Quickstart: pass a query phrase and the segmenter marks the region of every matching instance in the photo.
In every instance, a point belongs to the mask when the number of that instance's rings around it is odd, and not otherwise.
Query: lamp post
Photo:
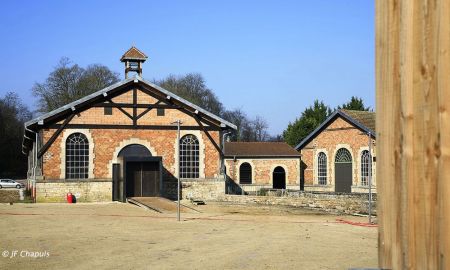
[[[369,194],[369,222],[371,225],[372,221],[372,179],[372,162],[373,160],[371,151],[372,147],[371,133],[369,131],[368,133],[368,137],[369,157],[370,159],[368,165],[368,176]]]
[[[177,139],[178,159],[178,163],[176,167],[176,174],[178,179],[177,192],[177,221],[180,221],[180,187],[181,183],[180,178],[180,159],[179,155],[180,151],[180,124],[183,123],[179,120],[176,121],[171,124],[176,124],[177,126]]]
[[[227,181],[226,174],[225,157],[225,140],[226,136],[227,136],[232,133],[230,132],[225,132],[222,136],[222,152],[223,156],[222,157],[222,163],[221,168],[223,176],[225,182],[225,186],[226,190],[225,191],[227,195],[228,193]]]
[[[222,172],[224,176],[224,180],[226,175],[225,166],[225,155],[224,157],[225,151],[225,140],[226,136],[227,136],[232,133],[230,132],[225,132],[222,136],[222,151],[223,155],[222,162]]]

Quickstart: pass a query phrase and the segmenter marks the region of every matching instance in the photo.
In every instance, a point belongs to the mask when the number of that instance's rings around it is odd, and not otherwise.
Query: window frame
[[[66,140],[65,145],[65,179],[71,180],[84,179],[89,179],[89,173],[90,161],[89,163],[90,154],[89,150],[90,144],[88,138],[84,133],[76,132],[69,135]]]
[[[362,186],[369,186],[369,176],[373,176],[371,169],[373,165],[371,152],[370,154],[368,150],[363,150],[361,153],[360,175],[361,182],[360,180],[361,187]],[[368,165],[371,164],[371,166]]]
[[[328,162],[327,164],[328,159],[326,154],[324,154],[326,153],[322,151],[318,153],[317,158],[317,181],[318,185],[327,185],[328,181],[328,170],[327,172],[328,166]],[[323,167],[324,165],[324,169]]]
[[[200,144],[199,140],[196,135],[190,134],[186,134],[181,138],[179,143],[180,147],[179,152],[179,177],[182,179],[198,179],[200,176]]]

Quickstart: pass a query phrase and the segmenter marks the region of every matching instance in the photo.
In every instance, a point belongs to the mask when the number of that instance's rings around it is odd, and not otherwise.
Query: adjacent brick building
[[[147,57],[133,46],[121,59],[125,64],[126,79],[74,102],[27,122],[24,136],[23,151],[29,155],[28,179],[33,179],[37,201],[63,201],[67,192],[73,192],[79,201],[125,201],[127,197],[152,196],[176,197],[177,177],[182,178],[184,195],[208,196],[225,192],[225,181],[221,174],[222,155],[222,132],[236,129],[235,125],[205,110],[142,78],[142,64]],[[180,136],[179,141],[176,121],[180,121]],[[195,187],[202,191],[206,185],[209,193],[197,192]],[[128,76],[128,72],[137,72],[135,77]],[[202,188],[197,183],[204,183]]]
[[[301,181],[305,191],[352,192],[364,193],[369,191],[369,176],[371,176],[372,186],[376,188],[376,169],[375,163],[376,157],[375,122],[375,112],[344,110],[337,110],[315,130],[295,147],[302,154]],[[371,148],[369,153],[369,143]]]
[[[287,144],[283,142],[229,142],[225,144],[225,163],[227,176],[245,192],[255,192],[261,189],[300,189],[300,155],[297,151]]]

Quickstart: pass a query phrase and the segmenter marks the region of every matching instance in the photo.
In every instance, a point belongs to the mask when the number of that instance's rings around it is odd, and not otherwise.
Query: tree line
[[[268,132],[268,122],[262,116],[249,117],[242,108],[227,109],[220,101],[214,91],[207,86],[204,77],[198,73],[190,73],[185,75],[170,75],[163,79],[152,81],[156,84],[193,103],[221,117],[237,126],[237,130],[231,134],[230,139],[234,141],[285,141],[291,145],[296,145],[332,113],[332,109],[321,101],[316,100],[313,105],[305,109],[295,121],[289,124],[282,134],[272,137]],[[35,113],[46,113],[62,106],[120,81],[118,73],[111,71],[108,67],[98,64],[88,65],[85,69],[73,63],[67,58],[62,58],[54,69],[43,82],[34,84],[31,90],[33,95],[37,100],[37,109]],[[27,159],[21,152],[24,123],[32,118],[32,114],[16,94],[11,92],[0,98],[0,167],[1,177],[24,177],[26,173]],[[338,108],[358,110],[370,110],[360,98],[352,97],[351,100]]]

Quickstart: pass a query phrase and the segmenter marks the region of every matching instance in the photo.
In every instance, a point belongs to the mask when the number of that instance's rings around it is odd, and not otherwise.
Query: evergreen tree
[[[346,103],[345,102],[342,106],[338,106],[337,109],[355,110],[362,111],[370,111],[371,109],[370,107],[366,107],[362,99],[354,96],[352,96],[350,101]]]
[[[289,123],[288,127],[283,132],[283,138],[285,142],[292,146],[296,145],[307,136],[324,121],[331,113],[331,109],[321,101],[315,100],[313,105],[305,109],[302,113],[300,117],[296,119],[293,123]]]

